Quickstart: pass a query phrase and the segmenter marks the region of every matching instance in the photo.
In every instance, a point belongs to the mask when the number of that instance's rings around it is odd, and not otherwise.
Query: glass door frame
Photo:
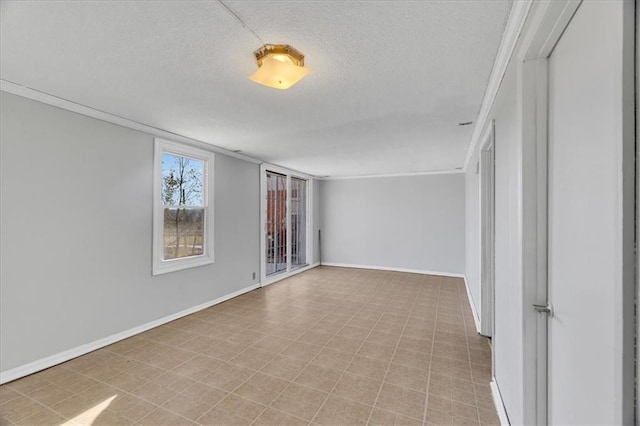
[[[313,248],[312,239],[313,207],[312,203],[314,187],[313,182],[313,177],[296,171],[266,163],[262,163],[260,167],[260,226],[261,286],[268,285],[293,275],[304,271],[313,267]],[[266,259],[267,252],[266,247],[267,215],[267,180],[266,176],[267,172],[270,172],[286,176],[286,228],[287,230],[286,241],[287,248],[286,253],[287,266],[285,270],[267,276]],[[291,177],[306,180],[306,191],[306,265],[292,265],[291,260],[291,252],[292,248],[291,241],[292,236],[291,229],[292,225],[291,216]]]

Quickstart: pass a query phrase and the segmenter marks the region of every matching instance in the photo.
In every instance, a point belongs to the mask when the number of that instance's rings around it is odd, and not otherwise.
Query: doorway
[[[523,176],[532,177],[524,189],[524,205],[541,212],[536,222],[525,223],[523,234],[531,248],[525,259],[525,275],[537,276],[524,288],[533,312],[538,311],[538,326],[525,335],[529,358],[536,369],[531,401],[536,405],[536,422],[554,424],[633,424],[634,390],[634,316],[634,166],[633,73],[634,3],[621,0],[609,2],[586,2],[564,1],[539,6],[534,34],[524,38],[530,44],[523,47],[523,72],[524,108],[536,112],[533,127],[524,129]]]
[[[262,272],[261,283],[266,285],[287,277],[295,272],[299,272],[309,265],[310,253],[310,210],[311,178],[273,165],[262,165],[261,170],[261,210]]]
[[[481,278],[481,301],[480,334],[490,338],[493,334],[494,310],[494,287],[495,265],[495,163],[494,124],[492,120],[480,147],[479,173],[480,177],[480,198],[481,262],[480,272]]]
[[[288,226],[287,215],[287,176],[270,171],[266,171],[265,174],[267,184],[266,201],[266,225],[265,229],[266,237],[266,244],[265,273],[267,277],[287,270],[287,265],[288,242],[287,233]]]

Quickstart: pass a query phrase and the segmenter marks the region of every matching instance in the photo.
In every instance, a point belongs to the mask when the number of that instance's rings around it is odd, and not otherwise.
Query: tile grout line
[[[206,411],[195,420],[194,423],[201,425],[199,421],[201,419],[214,409],[224,400],[230,395],[234,394],[233,395],[240,398],[256,403],[265,407],[256,417],[251,423],[251,424],[264,413],[269,406],[242,396],[235,393],[235,391],[247,382],[252,378],[256,376],[260,370],[255,370],[251,368],[247,367],[243,367],[254,371],[250,376],[231,390],[227,394],[224,398],[220,399],[217,403],[213,405]],[[242,351],[232,358],[233,359],[238,356],[239,356],[254,346],[255,342],[254,344],[250,345]],[[293,344],[292,343],[282,350],[284,350]],[[222,360],[225,362],[231,363],[231,360],[227,361]],[[248,330],[250,328],[244,327]],[[267,352],[274,353],[269,351],[264,351]],[[297,341],[295,338],[294,343]],[[280,353],[276,354],[277,357]],[[264,333],[268,335],[270,333]],[[275,337],[281,337],[280,335]],[[213,387],[217,389],[214,385]]]
[[[348,322],[352,319],[362,310],[363,304],[340,328],[339,330],[334,333],[332,338],[328,342],[323,345],[320,352],[326,348],[331,340],[346,326]],[[251,422],[252,426],[258,418],[269,408],[280,411],[270,405],[280,397],[286,388],[285,388],[275,397],[271,403],[267,405],[263,411]],[[305,367],[300,370],[293,379],[289,380],[289,384],[295,384],[295,381],[310,364],[311,366],[313,359],[317,358],[315,355],[311,360],[306,363]],[[323,320],[332,315],[328,313],[317,321],[314,325],[316,325]],[[315,417],[314,413],[314,417],[308,421],[309,425]],[[319,412],[323,405],[321,405],[316,413]],[[350,295],[356,294],[358,290],[356,290]],[[294,341],[296,342],[299,341],[299,338]],[[328,392],[327,399],[330,393],[330,392]],[[369,300],[374,296],[372,296],[367,300]],[[306,387],[308,386],[301,385],[300,386]],[[312,389],[317,390],[319,389],[309,388]],[[300,419],[306,421],[306,419]]]
[[[214,338],[224,341],[241,344],[247,346],[227,360],[206,354],[206,351],[215,346],[206,345],[210,342],[203,341],[203,346],[198,345],[197,340],[206,337],[212,337],[207,334],[208,330],[205,324],[215,324],[215,321],[208,321],[213,317],[209,316],[200,316],[194,319],[193,325],[199,331],[190,331],[190,327],[184,327],[184,323],[179,327],[173,327],[167,324],[165,330],[170,343],[166,343],[160,339],[161,333],[149,335],[149,337],[135,336],[129,347],[124,346],[117,349],[127,349],[121,353],[107,349],[108,346],[99,350],[104,350],[101,355],[94,358],[87,358],[88,363],[78,363],[79,371],[73,368],[61,366],[65,363],[52,367],[62,369],[61,374],[65,371],[78,375],[77,379],[83,378],[91,380],[93,383],[85,389],[80,391],[75,390],[72,385],[75,383],[74,378],[69,382],[65,377],[53,374],[51,375],[43,376],[42,383],[35,381],[36,388],[31,389],[27,388],[29,393],[16,389],[9,385],[8,388],[15,392],[16,397],[20,396],[33,403],[38,407],[38,411],[30,412],[22,419],[17,422],[23,422],[30,418],[34,418],[47,412],[59,415],[63,418],[69,420],[79,416],[69,417],[63,415],[52,407],[78,397],[83,397],[83,392],[99,384],[103,386],[107,386],[123,396],[132,398],[131,403],[141,403],[148,404],[150,411],[136,421],[133,420],[124,414],[130,409],[125,406],[128,410],[119,409],[118,411],[108,408],[105,410],[133,424],[141,424],[152,414],[161,410],[189,422],[197,423],[204,416],[220,405],[221,402],[230,395],[255,403],[263,407],[251,423],[255,425],[259,422],[258,419],[269,409],[291,416],[292,419],[302,420],[311,424],[316,420],[331,396],[339,397],[351,402],[367,406],[371,405],[371,410],[367,418],[367,423],[371,422],[375,407],[380,398],[385,381],[389,376],[394,357],[398,352],[402,337],[406,331],[411,321],[411,315],[415,312],[418,305],[419,297],[413,297],[409,313],[405,319],[397,341],[394,347],[390,358],[386,363],[386,367],[382,376],[380,385],[372,404],[364,403],[355,399],[350,396],[343,396],[334,394],[339,383],[348,375],[353,375],[371,380],[379,380],[360,372],[361,374],[347,371],[354,363],[359,352],[363,347],[367,341],[374,333],[378,325],[386,323],[386,321],[382,321],[385,314],[395,314],[390,310],[392,304],[397,301],[408,302],[408,296],[414,293],[413,291],[403,292],[397,292],[398,286],[405,278],[399,281],[399,278],[393,277],[385,277],[380,280],[372,280],[375,287],[371,293],[367,292],[366,297],[362,299],[356,297],[366,286],[367,282],[371,282],[368,276],[365,279],[345,280],[349,287],[348,297],[355,297],[352,301],[354,308],[358,306],[352,315],[345,317],[347,318],[339,328],[334,331],[316,330],[319,332],[330,334],[330,338],[322,345],[315,345],[321,348],[311,357],[309,361],[304,360],[303,366],[292,379],[284,379],[262,371],[263,368],[270,363],[277,357],[288,357],[282,354],[286,349],[297,342],[312,345],[316,344],[312,342],[300,340],[308,333],[314,330],[319,323],[328,319],[335,315],[335,310],[330,311],[324,315],[316,317],[316,314],[322,314],[322,309],[317,308],[318,312],[310,313],[308,318],[312,320],[308,326],[302,327],[303,331],[294,339],[262,331],[254,333],[263,335],[258,340],[252,341],[250,334],[244,337],[248,340],[240,341],[229,340],[230,338],[243,331],[252,331],[251,327],[261,323],[260,315],[266,313],[260,309],[253,315],[251,310],[248,305],[241,303],[234,305],[233,309],[229,308],[223,312],[226,316],[243,318],[243,325],[237,325],[223,324],[230,329],[220,330],[221,334]],[[335,351],[349,355],[344,357],[332,358],[330,353],[327,365],[315,364],[328,369],[334,370],[340,373],[331,389],[327,392],[314,387],[296,383],[295,382],[302,374],[319,356],[321,352],[325,350],[336,336],[349,325],[349,322],[353,320],[361,313],[369,311],[370,314],[376,314],[375,309],[370,312],[368,308],[379,304],[373,303],[374,299],[379,299],[384,302],[384,297],[380,298],[381,295],[388,297],[395,293],[382,306],[384,309],[378,318],[373,321],[368,332],[356,349],[352,351],[343,352],[339,350]],[[174,372],[179,367],[190,363],[197,358],[201,358],[204,361],[208,359],[219,361],[223,363],[244,368],[250,373],[246,379],[229,391],[223,389],[215,385],[211,385],[202,381],[202,378],[223,367],[222,364],[213,369],[208,369],[209,365],[205,362],[202,364],[203,370],[209,371],[205,375],[199,378],[195,378]],[[294,414],[276,408],[272,405],[292,383],[306,388],[311,389],[327,394],[309,421],[301,418]],[[201,384],[225,393],[224,396],[208,408],[208,403],[204,408],[206,411],[194,420],[163,405],[182,395],[195,384]],[[267,405],[258,401],[254,401],[252,398],[243,396],[236,393],[238,389],[253,378],[255,378],[259,372],[269,377],[281,380],[286,383],[284,387]],[[189,384],[182,388],[174,388],[181,390],[175,391],[170,382],[163,386],[172,391],[172,396],[161,404],[156,403],[139,396],[133,393],[142,387],[151,384],[169,373],[189,380]],[[443,297],[446,292],[447,298],[450,293],[444,291],[443,282],[444,280],[440,278],[438,281],[437,294],[434,292],[436,302],[435,306],[436,310],[434,318],[434,328],[432,334],[430,353],[429,368],[427,373],[427,377],[424,406],[424,410],[422,416],[422,423],[425,424],[428,410],[430,381],[432,377],[433,368],[431,362],[436,351],[435,344],[435,338],[438,328],[438,319],[444,314],[443,310]],[[249,367],[241,364],[235,364],[231,360],[241,356],[249,351],[249,349],[266,352],[272,357],[264,365],[259,368],[255,368],[255,364]],[[66,390],[69,395],[54,403],[48,404],[42,403],[30,396],[41,389],[45,388],[51,386]],[[278,337],[290,339],[291,343],[278,352],[274,350],[268,350],[256,347],[256,344],[266,338],[273,338]],[[465,306],[459,305],[459,309],[462,313],[462,323],[464,330],[465,345],[467,352],[466,356],[470,369],[473,364],[470,350],[469,339],[474,334],[466,329],[470,319],[465,317]],[[479,389],[476,388],[472,372],[471,381],[473,388],[473,395],[474,399],[473,404],[476,409],[476,420],[480,421],[480,414],[479,407],[477,402]],[[291,299],[294,315],[298,317],[296,310],[303,308],[305,304],[299,295],[294,295]],[[130,378],[139,380],[142,384],[135,387],[129,385],[129,381],[113,380],[113,379],[123,375],[130,376]],[[335,307],[342,306],[343,308],[339,311],[342,315],[350,313],[344,307],[350,308],[351,303],[345,305],[341,303]],[[158,365],[150,363],[151,360],[166,353],[166,358],[160,358]],[[406,415],[397,410],[393,410],[379,409],[395,415]],[[188,350],[178,345],[193,341],[193,343]],[[340,281],[346,275],[341,273],[340,277],[330,277],[331,279]],[[262,353],[258,352],[255,354],[260,361],[267,358],[265,353],[265,357],[261,357]],[[138,374],[132,373],[136,368],[136,364],[132,363],[139,363],[140,370]],[[459,286],[456,286],[456,294],[460,300],[461,290]],[[414,296],[424,295],[427,293],[418,289]],[[363,322],[372,320],[375,317],[363,316]],[[378,361],[382,363],[380,358],[367,356],[367,358]],[[324,306],[332,298],[320,300]],[[118,383],[130,390],[126,390],[111,383]],[[199,371],[197,369],[192,372],[183,370],[187,374],[194,376],[193,372]],[[383,344],[376,341],[372,343],[387,346],[385,340]],[[389,287],[395,291],[385,292],[384,289]],[[59,385],[64,380],[71,385]],[[334,368],[334,365],[346,365],[341,368]],[[153,353],[156,349],[158,354],[148,356],[149,353]],[[345,295],[340,294],[334,298],[339,299]],[[254,299],[248,299],[243,302],[250,302],[255,301]],[[479,370],[480,377],[484,376],[483,371]],[[171,368],[163,366],[161,364],[172,365]],[[209,329],[213,331],[216,328],[210,325]],[[207,349],[203,352],[197,350],[202,350],[203,347]],[[132,362],[128,369],[127,362]],[[183,408],[181,406],[173,407],[177,409]],[[106,370],[95,370],[98,368],[103,368]],[[332,330],[332,327],[327,327],[328,330]],[[174,366],[172,362],[178,362]],[[148,377],[154,377],[150,381]],[[451,417],[453,417],[453,411],[451,411]],[[281,322],[277,320],[274,324]],[[176,351],[181,351],[185,354],[183,354]],[[282,322],[283,326],[287,322]],[[180,358],[185,355],[185,359]],[[135,406],[131,404],[131,409]],[[248,357],[246,360],[251,361]],[[197,362],[194,367],[198,366]],[[283,307],[279,305],[277,308]],[[380,341],[384,341],[383,337]],[[135,380],[131,383],[135,384]],[[82,412],[77,415],[82,415]],[[245,342],[252,342],[247,344]]]
[[[148,403],[153,406],[161,409],[166,410],[179,416],[191,421],[191,420],[174,411],[148,400],[143,398],[136,395],[131,392],[120,389],[103,380],[85,374],[81,371],[71,369],[69,370],[73,372],[82,376],[96,381],[97,382],[116,389],[117,391],[141,400]],[[52,408],[51,406],[43,404],[20,391],[13,388],[14,391],[41,406],[57,414],[66,419],[68,418]],[[224,362],[230,362],[214,357],[210,357],[201,353],[189,350],[186,350],[187,351],[194,354],[189,360],[186,360],[174,367],[174,369],[199,355],[217,359]],[[120,357],[139,362],[147,364],[149,363],[147,361],[134,358],[127,357],[125,351],[125,355],[114,352],[108,351]],[[237,386],[231,391],[228,392],[221,388],[221,390],[229,394],[233,393],[237,388],[241,386],[252,377],[253,377],[257,374],[259,370],[254,370],[253,374],[250,376],[243,382]],[[173,369],[169,370],[165,368],[158,367],[148,364],[152,367],[157,368],[164,371],[157,377],[159,377],[173,371]],[[180,349],[185,350],[171,344],[165,344],[144,338],[141,338],[144,340],[171,347]],[[63,402],[71,398],[76,395],[80,395],[78,392],[70,391],[73,395],[60,401],[56,402],[56,404]],[[126,371],[115,367],[113,368],[119,372],[115,375],[124,374],[131,374]],[[34,390],[37,390],[55,384],[55,382],[48,382],[48,383]],[[192,380],[197,383],[205,384],[198,380],[185,376],[179,375]],[[113,412],[114,414],[119,415],[130,420],[131,419],[116,412]],[[328,316],[326,315],[317,321],[316,320],[316,324]],[[362,307],[350,318],[351,320],[356,314],[362,310]],[[142,421],[149,415],[146,415],[141,419],[136,422],[137,423]],[[185,331],[183,329],[175,328],[172,327],[173,330]],[[176,396],[183,393],[185,389],[181,391],[176,393]],[[241,352],[237,356],[249,349],[252,345],[249,346],[249,347]],[[175,396],[166,400],[168,401],[176,397]],[[217,402],[211,409],[218,405]],[[346,322],[345,324],[340,330],[346,326]],[[154,382],[151,380],[146,383]],[[214,388],[219,389],[215,385]],[[193,341],[195,339],[198,337],[194,337]],[[327,346],[326,343],[323,348]],[[312,362],[308,362],[307,365],[311,363]],[[177,372],[172,374],[178,374]],[[310,330],[313,326],[309,328]],[[143,344],[146,345],[147,343]]]
[[[96,381],[99,383],[115,389],[119,392],[121,392],[126,395],[139,399],[151,405],[168,411],[179,416],[192,423],[192,420],[171,410],[168,410],[160,405],[131,393],[115,387],[99,379],[87,375],[75,370],[71,370],[71,371],[84,377],[86,377]],[[68,417],[57,411],[50,405],[46,405],[34,399],[20,391],[14,388],[10,388],[14,391],[63,418],[68,421],[72,421],[74,419]],[[132,422],[131,424],[140,424],[141,421],[149,415],[153,413],[155,410],[147,414],[137,421],[135,421],[123,415],[112,410],[109,411]],[[73,395],[57,402],[54,405],[64,402],[76,396],[82,396],[82,394],[74,391],[68,391],[73,393]],[[56,383],[51,383],[36,389],[34,391],[50,385],[54,385]],[[37,414],[36,413],[21,420],[23,421]],[[180,395],[182,392],[178,392]]]
[[[375,327],[378,323],[382,315],[376,320],[376,322],[371,328],[369,332],[358,347],[353,353],[349,362],[345,368],[341,373],[336,382],[333,386],[327,393],[327,395],[309,423],[313,423],[313,421],[321,411],[337,385],[340,381],[344,375],[344,371],[346,371],[353,361],[358,352]],[[373,295],[367,300],[370,301],[374,297]],[[359,312],[363,309],[361,308],[357,311]]]
[[[375,327],[380,321],[380,320],[384,314],[384,312],[377,320],[367,335],[358,348],[354,353],[349,363],[343,371],[338,379],[317,411],[312,420],[311,423],[313,422],[324,406],[338,384],[353,361],[353,360],[366,341],[373,331]],[[393,299],[386,305],[388,306],[397,296],[396,294]],[[391,357],[387,363],[390,364],[391,362]],[[353,401],[365,405],[367,405],[357,401]],[[372,407],[371,407],[373,412],[373,405]],[[369,300],[374,297],[372,296]]]
[[[426,424],[426,420],[428,408],[429,392],[431,375],[432,367],[431,362],[433,362],[433,355],[435,344],[435,339],[436,333],[438,326],[438,313],[440,306],[440,297],[442,285],[442,278],[438,278],[438,292],[436,309],[436,313],[434,325],[434,329],[432,335],[432,343],[430,357],[430,366],[427,378],[427,391],[425,395],[425,399],[423,415],[422,422],[424,426]]]
[[[327,394],[327,396],[322,403],[309,423],[313,423],[313,422],[324,407],[324,406],[338,384],[344,375],[344,373],[349,367],[360,350],[366,341],[373,331],[373,330],[380,321],[380,319],[385,314],[382,314],[376,321],[367,334],[367,335],[362,341],[356,350],[354,351],[350,361],[349,362],[338,378],[338,379],[331,389]],[[375,296],[372,296],[368,299],[370,300]],[[385,279],[385,282],[388,282],[388,279]],[[358,311],[362,310],[362,307]],[[380,291],[378,290],[376,294]],[[353,402],[358,402],[357,400]],[[388,361],[391,363],[391,360]],[[385,309],[386,312],[386,306]],[[395,295],[394,298],[395,300]],[[372,409],[373,411],[373,406]]]
[[[381,393],[386,378],[392,363],[392,361],[396,353],[405,330],[409,322],[410,316],[414,309],[416,305],[417,298],[414,298],[411,309],[410,313],[407,317],[404,324],[398,340],[394,349],[394,351],[388,364],[382,379],[382,382],[374,400],[372,404],[372,409],[367,419],[366,424],[369,424],[375,408],[377,402]]]
[[[172,373],[180,376],[192,380],[196,383],[199,383],[224,392],[227,394],[217,402],[208,410],[195,420],[192,420],[181,414],[157,404],[131,393],[128,393],[134,397],[135,397],[151,404],[159,408],[184,418],[194,424],[201,424],[197,421],[207,413],[216,407],[222,401],[235,390],[255,375],[259,371],[254,370],[252,374],[244,381],[230,391],[220,388],[216,386],[212,386],[200,380],[191,378],[177,373]],[[173,345],[168,345],[186,351],[197,354],[188,359],[190,360],[200,355],[227,363],[231,362],[219,358],[210,356],[203,353],[198,353],[194,351],[180,348],[179,346]],[[142,424],[141,422],[155,411],[149,413],[134,423],[136,425]],[[182,394],[188,387],[176,393],[176,395],[168,399],[165,403]],[[188,360],[165,372],[173,372],[174,369],[188,362]],[[240,352],[237,356],[249,349],[249,347]],[[174,328],[177,330],[184,331],[183,329]],[[103,383],[111,387],[114,387],[104,382]],[[195,337],[189,341],[197,339],[197,337]],[[147,363],[144,361],[135,360],[137,361]],[[252,370],[251,368],[243,367]],[[147,382],[151,383],[152,381]]]
[[[209,385],[199,380],[193,379],[196,383],[200,383],[223,391],[227,394],[213,405],[196,419],[190,421],[196,424],[201,425],[199,421],[201,419],[210,412],[214,409],[224,400],[230,395],[234,394],[233,395],[242,399],[250,401],[256,403],[265,407],[256,417],[251,423],[252,423],[264,413],[268,409],[270,404],[268,405],[263,404],[260,402],[252,400],[240,395],[236,394],[235,391],[255,376],[261,371],[250,367],[240,366],[249,370],[253,370],[253,373],[246,379],[231,390],[229,391],[219,388],[215,386]],[[227,363],[231,363],[231,360],[241,355],[247,351],[254,346],[258,342],[254,342],[246,348],[236,355],[229,360],[225,360],[212,356],[206,355],[203,353],[197,353],[197,355],[205,356],[211,358]],[[251,330],[249,327],[256,324],[260,322],[260,320],[256,320],[255,323],[251,323],[247,325],[240,327],[235,326],[226,324],[226,326],[236,329],[243,330]],[[273,337],[283,337],[281,336],[273,335],[269,333],[264,333],[265,335],[269,335]],[[172,410],[160,407],[171,412],[180,415]],[[326,314],[322,319],[318,320],[314,325],[316,324],[326,317]],[[222,340],[227,340],[226,338],[222,338],[216,337],[217,339]],[[139,421],[135,423],[139,425],[139,422],[143,420],[146,416]],[[176,368],[185,363],[182,363],[173,368]],[[295,344],[298,339],[293,339]],[[272,353],[274,352],[264,350],[267,352]],[[281,352],[276,354],[277,357]],[[179,392],[178,395],[182,394],[182,392]],[[194,351],[187,350],[187,351],[194,352]],[[191,359],[196,357],[194,355]],[[309,329],[313,327],[312,325]],[[180,349],[182,349],[178,347],[174,346]],[[287,349],[285,348],[283,351]]]
[[[147,417],[159,408],[181,417],[190,422],[198,424],[197,420],[199,419],[214,408],[230,394],[232,394],[235,390],[257,374],[259,370],[255,370],[248,378],[237,386],[231,391],[227,391],[218,387],[209,385],[199,380],[184,376],[177,373],[172,373],[191,380],[197,383],[203,384],[225,392],[227,395],[215,404],[201,416],[196,420],[192,420],[183,415],[144,398],[138,396],[130,391],[126,391],[100,379],[85,374],[81,371],[75,370],[71,368],[63,367],[69,370],[84,377],[94,380],[99,383],[115,389],[119,392],[137,399],[156,407],[157,409],[147,414],[137,421],[111,410],[110,411],[117,415],[133,422],[132,424],[139,424]],[[174,369],[186,363],[199,355],[215,359],[224,362],[230,362],[219,358],[210,356],[187,349],[184,349],[176,345],[158,342],[143,337],[139,337],[143,340],[178,349],[194,354],[193,356],[174,367]],[[37,401],[21,391],[9,386],[9,388],[26,398],[46,409],[60,416],[66,420],[71,421],[72,419],[53,409],[53,407]],[[108,350],[106,351],[126,359],[147,364],[146,361],[128,357],[124,354],[114,352]],[[80,393],[63,388],[74,394],[57,402],[54,405],[61,403],[70,399],[77,395],[83,396]],[[173,369],[169,370],[148,364],[151,366],[164,371],[159,377],[168,373],[173,372]],[[48,382],[48,383],[33,390],[36,391],[50,385],[55,385],[55,382]],[[167,400],[165,403],[174,398],[182,394],[187,388],[185,388]],[[114,369],[119,371],[119,374],[131,374],[126,371],[114,367]],[[150,380],[136,388],[134,391],[145,385],[155,380]],[[254,345],[250,345],[236,356],[240,355]],[[173,327],[169,327],[174,330],[185,331],[182,329]],[[21,420],[25,420],[37,414],[37,412]],[[195,340],[197,336],[192,339],[190,340]]]
[[[268,409],[270,404],[266,405],[260,402],[252,400],[243,396],[236,394],[235,391],[247,382],[252,378],[257,375],[260,370],[255,370],[249,377],[235,387],[230,391],[228,391],[226,396],[212,406],[194,421],[194,423],[201,425],[202,423],[198,421],[201,419],[214,409],[225,399],[230,395],[233,395],[242,399],[250,401],[266,407],[262,409],[262,410],[251,423],[251,424],[258,418]],[[240,355],[252,347],[254,345],[251,345],[245,349],[237,355],[232,358],[232,359]],[[292,342],[290,345],[286,347],[283,351],[287,348],[293,344]],[[244,367],[249,369],[253,370],[252,368]],[[295,338],[294,343],[298,340]],[[231,362],[231,360],[224,362]],[[276,356],[280,354],[278,353]]]
[[[461,303],[460,308],[462,312],[462,318],[464,327],[467,352],[471,374],[471,380],[473,389],[474,401],[474,405],[476,409],[476,413],[478,424],[481,424],[478,404],[477,403],[477,396],[475,382],[473,376],[472,364],[471,359],[471,355],[467,337],[468,336],[467,329],[467,324],[465,310],[463,305]],[[459,297],[462,301],[462,289],[458,285],[458,291]]]
[[[347,369],[351,364],[357,353],[371,333],[382,317],[382,314],[372,327],[370,331],[365,338],[362,343],[354,353],[351,357],[351,359],[345,368],[332,389],[328,392],[322,391],[321,392],[327,393],[327,396],[317,411],[316,415],[318,414],[331,394],[335,387],[342,378]],[[267,405],[260,402],[249,399],[235,393],[236,390],[246,382],[256,375],[260,370],[256,370],[254,374],[246,380],[228,393],[232,393],[236,396],[259,404],[265,407],[258,415],[253,421],[252,424],[268,409],[270,408],[280,412],[282,411],[275,408],[271,405],[284,391],[284,389],[280,392],[272,402]],[[379,293],[380,289],[374,294],[369,297],[366,302],[364,302],[344,324],[340,329],[333,333],[333,337],[337,336],[340,331],[346,327],[348,322],[354,318],[358,313],[362,311],[369,301],[375,297],[375,294]],[[295,381],[309,365],[313,363],[313,359],[307,362],[305,366],[292,380],[288,381],[288,384],[295,384],[294,380]],[[316,321],[314,325],[331,316],[330,312],[324,316]],[[219,404],[217,403],[210,409],[197,419],[199,419],[215,408]],[[406,327],[409,318],[408,316],[406,321],[405,319],[405,324],[403,327],[403,332]],[[321,351],[328,346],[329,342],[326,342],[322,347]],[[358,290],[355,290],[351,295],[357,294]],[[416,303],[415,299],[412,305],[412,310]],[[300,341],[301,336],[294,340],[296,341]],[[391,363],[390,360],[386,368],[388,369]],[[315,414],[310,422],[311,423],[315,418]],[[354,402],[360,403],[361,402],[349,399]],[[313,328],[313,326],[310,326],[307,331]],[[364,285],[360,284],[359,287],[360,288]],[[318,390],[319,389],[311,388],[310,389]],[[309,343],[303,341],[301,343]],[[305,387],[309,386],[299,385]],[[291,416],[296,417],[295,414]],[[399,342],[395,345],[398,346]],[[248,347],[245,351],[249,349]],[[282,353],[281,351],[278,355]],[[268,375],[271,377],[276,377],[272,376]],[[389,302],[387,306],[390,304]],[[301,419],[305,421],[307,420]],[[239,356],[240,354],[236,355]]]
[[[72,420],[64,416],[61,413],[54,410],[51,407],[32,398],[28,395],[19,390],[10,387],[11,390],[17,393],[21,396],[35,403],[45,409],[51,411],[60,416],[66,420]],[[18,422],[23,422],[34,416],[39,413],[34,413],[29,415],[22,419],[18,420]],[[79,395],[72,391],[73,395],[60,401],[61,402],[65,401],[77,395]],[[53,384],[54,383],[49,383],[45,385],[33,390],[36,391],[45,387]],[[10,424],[14,424],[13,422]]]
[[[254,372],[246,379],[235,387],[231,391],[227,391],[218,387],[209,385],[196,379],[191,379],[197,382],[224,391],[227,395],[221,399],[213,405],[206,411],[195,420],[191,421],[197,424],[203,424],[198,421],[201,419],[207,414],[217,407],[222,401],[232,394],[237,397],[256,403],[265,407],[256,417],[251,423],[255,422],[269,407],[270,409],[270,404],[266,405],[260,402],[252,400],[243,396],[239,395],[234,392],[243,385],[260,372],[260,370],[242,366],[240,367],[246,368]],[[218,360],[227,363],[231,363],[231,360],[240,355],[244,353],[255,345],[256,341],[250,345],[231,359],[227,361],[220,358],[215,357],[207,355],[203,353],[196,353],[198,355],[204,356]],[[256,324],[260,322],[260,320],[256,320],[256,322],[251,324],[240,327],[235,326],[226,324],[226,326],[230,327],[235,329],[236,328],[240,330],[251,330],[249,327]],[[309,327],[307,331],[328,316],[330,314],[327,314],[315,322],[314,325]],[[265,335],[275,337],[283,337],[268,333],[264,333]],[[297,341],[299,341],[299,337],[295,339],[290,339],[294,341],[287,348]],[[174,413],[176,413],[173,410],[164,409]],[[282,351],[276,354],[276,356],[280,355]],[[183,362],[174,368],[184,364]],[[273,352],[264,350],[266,352],[275,353]],[[305,367],[310,364],[310,360]],[[220,338],[217,339],[223,340],[227,340]],[[178,393],[179,396],[182,392]],[[293,383],[290,380],[289,383]],[[192,352],[194,351],[186,350]],[[141,422],[144,418],[140,420]],[[285,348],[283,351],[287,349]]]
[[[224,398],[223,398],[215,404],[201,416],[196,420],[192,420],[176,412],[154,402],[148,400],[135,394],[112,385],[104,380],[88,375],[81,371],[66,367],[62,367],[74,373],[87,378],[114,389],[120,393],[138,399],[155,407],[155,410],[147,414],[137,421],[133,421],[132,419],[114,411],[110,410],[114,414],[127,419],[133,422],[132,424],[139,424],[147,417],[159,408],[172,413],[183,418],[189,422],[198,423],[197,420],[199,419],[218,405]],[[107,352],[126,359],[146,364],[152,367],[164,371],[158,377],[171,372],[176,368],[186,363],[199,355],[219,360],[223,362],[231,362],[219,358],[206,355],[205,354],[182,348],[173,344],[159,342],[142,337],[139,338],[145,341],[150,342],[182,350],[193,354],[193,356],[179,364],[170,370],[152,365],[146,361],[126,356],[126,353],[132,351],[132,350],[122,353],[113,352],[105,348]],[[39,401],[34,399],[27,394],[19,390],[9,386],[10,389],[22,396],[35,403],[41,407],[58,415],[66,420],[71,421],[72,419],[53,409],[52,405],[47,405]],[[231,391],[227,391],[223,389],[209,385],[199,380],[184,376],[177,373],[172,373],[191,380],[197,383],[203,384],[221,390],[227,394],[225,397],[232,393],[257,374],[260,370],[254,370],[254,372],[244,381],[237,386]],[[61,403],[82,394],[65,388],[62,388],[74,394],[57,402],[54,405]],[[55,382],[47,381],[47,383],[33,390],[33,392],[48,386],[55,385]],[[115,375],[124,374],[131,374],[124,370],[114,367],[112,368],[119,372]],[[173,397],[169,398],[166,402],[182,394],[187,388],[186,388],[178,392]],[[137,389],[149,383],[151,383],[156,379],[147,381],[135,389]],[[254,345],[250,345],[236,356],[240,355],[253,346]],[[184,331],[184,329],[175,327],[170,327],[171,329],[179,331]],[[25,420],[39,413],[34,413],[20,420]],[[315,323],[316,324],[329,315],[329,313]],[[351,318],[357,314],[361,310],[357,310]],[[243,329],[240,327],[229,326],[234,328]],[[194,340],[198,338],[197,336],[190,340]],[[235,395],[244,399],[244,397],[234,394]],[[267,407],[260,413],[261,414],[265,411]],[[145,342],[143,346],[149,344]],[[307,365],[311,363],[308,361]]]

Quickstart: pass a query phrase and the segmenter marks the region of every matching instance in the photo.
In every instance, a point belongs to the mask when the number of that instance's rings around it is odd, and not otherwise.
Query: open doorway
[[[489,337],[493,336],[494,305],[495,237],[495,179],[494,124],[491,122],[480,147],[479,171],[480,177],[480,209],[481,233],[480,237],[481,251],[481,263],[480,267],[481,277],[481,303],[480,334]]]

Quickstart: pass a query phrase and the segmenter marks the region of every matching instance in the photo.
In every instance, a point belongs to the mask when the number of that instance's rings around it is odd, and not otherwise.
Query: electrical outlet
[[[254,271],[252,274],[252,279],[255,280],[256,278],[256,274]]]

